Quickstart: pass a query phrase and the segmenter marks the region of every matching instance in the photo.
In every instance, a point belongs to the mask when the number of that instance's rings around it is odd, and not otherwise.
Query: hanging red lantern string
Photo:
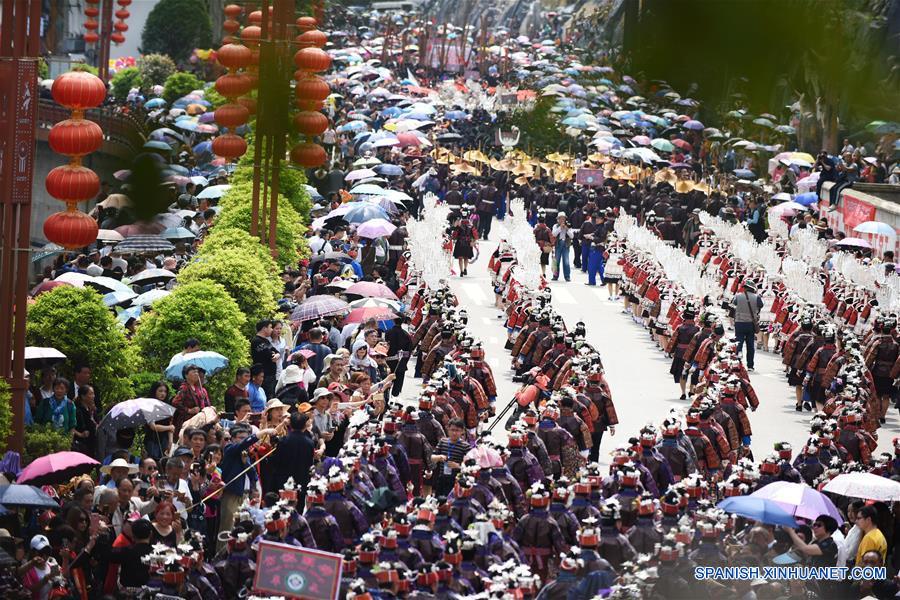
[[[326,81],[314,73],[325,72],[331,67],[332,58],[322,49],[327,42],[327,35],[316,29],[317,23],[316,18],[305,16],[297,19],[296,26],[301,33],[294,39],[301,48],[293,55],[296,68],[295,77],[295,104],[302,110],[294,118],[294,125],[298,132],[306,137],[306,141],[296,145],[290,152],[291,162],[308,169],[320,167],[327,162],[327,154],[323,148],[314,142],[313,138],[322,134],[328,127],[328,118],[319,111],[330,93],[330,89]]]
[[[83,37],[86,44],[91,45],[99,42],[99,36],[97,32],[99,25],[96,19],[100,15],[100,11],[97,6],[101,0],[86,0],[86,5],[84,13],[87,18],[83,26],[85,30]]]
[[[106,87],[99,78],[87,72],[73,71],[62,75],[55,80],[51,89],[51,94],[56,102],[72,111],[71,117],[54,125],[49,132],[48,141],[52,151],[71,157],[69,163],[52,169],[46,178],[45,185],[50,195],[66,204],[66,210],[51,215],[44,223],[44,233],[48,240],[67,249],[81,248],[96,240],[98,226],[95,220],[77,209],[77,203],[94,199],[99,192],[101,182],[95,172],[81,164],[82,157],[98,150],[104,141],[102,131],[97,124],[84,118],[84,110],[101,105],[106,96]]]
[[[238,98],[250,92],[252,88],[252,79],[240,70],[248,68],[252,64],[253,54],[250,48],[238,43],[225,43],[216,54],[217,61],[228,70],[227,74],[220,76],[215,83],[216,90],[230,101],[215,110],[214,118],[219,127],[228,129],[228,133],[216,137],[212,143],[212,149],[215,154],[228,160],[234,160],[246,153],[247,144],[240,136],[233,134],[236,128],[247,123],[251,114],[246,106],[238,102]]]
[[[131,4],[132,0],[116,0],[120,8],[114,13],[117,20],[113,25],[114,32],[110,36],[110,40],[118,45],[124,42],[125,40],[124,32],[128,31],[129,27],[125,21],[130,17],[130,13],[126,8]]]

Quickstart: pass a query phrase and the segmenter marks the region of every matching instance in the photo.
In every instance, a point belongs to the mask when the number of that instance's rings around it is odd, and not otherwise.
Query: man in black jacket
[[[279,355],[272,344],[271,340],[272,328],[272,321],[267,319],[259,321],[256,326],[256,335],[251,342],[251,351],[252,363],[262,365],[264,374],[263,387],[267,398],[275,397],[275,392],[277,365],[279,359]]]
[[[388,356],[386,362],[396,378],[393,382],[391,393],[392,397],[397,397],[401,394],[405,372],[413,345],[411,337],[403,327],[405,318],[402,314],[394,319],[393,327],[385,333],[385,340],[388,344]]]
[[[291,415],[290,422],[290,433],[285,437],[280,439],[275,452],[270,458],[274,466],[272,474],[273,480],[273,489],[282,489],[286,481],[292,477],[294,481],[300,488],[297,506],[305,506],[305,497],[315,456],[316,444],[310,431],[311,420],[308,414],[296,412]]]

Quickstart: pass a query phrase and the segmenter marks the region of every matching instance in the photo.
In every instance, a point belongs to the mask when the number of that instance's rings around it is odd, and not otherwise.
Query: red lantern
[[[84,25],[83,25],[86,30],[91,31],[95,31],[98,29],[99,25],[98,21],[90,19],[86,21],[85,21]]]
[[[324,48],[328,39],[327,35],[323,32],[316,29],[315,29],[304,32],[295,38],[296,42],[303,48],[312,47]]]
[[[294,62],[298,69],[305,72],[322,72],[327,70],[331,67],[332,60],[330,56],[320,48],[311,47],[309,48],[303,48],[297,51],[294,56]]]
[[[309,76],[301,79],[296,82],[295,89],[295,97],[302,100],[317,100],[321,101],[326,99],[331,92],[330,88],[325,80],[317,76]]]
[[[299,17],[296,21],[296,25],[299,31],[304,32],[314,29],[318,24],[316,19],[312,17],[308,16]]]
[[[95,7],[91,6],[87,6],[89,7],[86,7],[84,12],[87,17],[91,18],[95,18],[99,16],[99,9]]]
[[[237,33],[240,29],[240,22],[233,20],[226,20],[223,24],[223,29],[227,32],[231,34]]]
[[[232,43],[224,44],[217,52],[216,56],[218,63],[232,71],[248,67],[252,59],[252,52],[246,46]]]
[[[313,137],[318,136],[324,133],[328,127],[328,118],[323,114],[319,112],[308,111],[304,111],[296,114],[293,120],[293,123],[298,132],[308,137]]]
[[[99,106],[106,97],[106,87],[100,78],[92,74],[82,71],[70,71],[55,79],[51,89],[51,94],[57,103],[72,110],[82,110]]]
[[[229,74],[220,76],[215,83],[215,89],[223,96],[227,98],[235,98],[249,92],[252,88],[252,82],[246,75],[231,73]]]
[[[110,40],[115,43],[118,44],[124,43],[125,39],[126,39],[124,35],[119,32],[115,32],[110,35]]]
[[[118,21],[114,23],[114,29],[119,32],[123,32],[127,31],[129,27],[125,22],[121,21]]]
[[[236,19],[242,14],[243,10],[241,6],[234,4],[230,4],[224,7],[224,13],[228,18],[232,19]]]
[[[49,216],[44,223],[43,227],[44,235],[49,241],[71,250],[84,247],[96,241],[98,230],[98,224],[92,217],[71,207],[69,210],[55,213]]]
[[[262,22],[262,13],[259,9],[251,12],[248,16],[248,22],[254,25],[260,25]]]
[[[241,32],[241,38],[247,46],[253,48],[257,46],[261,37],[261,28],[255,25],[251,25],[243,28]]]
[[[248,96],[242,96],[237,99],[237,102],[248,110],[249,115],[255,115],[256,113],[257,104],[255,98]]]
[[[239,136],[232,134],[227,134],[216,137],[212,142],[212,147],[213,153],[230,161],[235,159],[246,153],[247,148],[247,144],[245,140]]]
[[[132,0],[117,0],[117,4],[122,7],[126,7],[132,4]]]
[[[94,122],[84,119],[69,119],[55,124],[50,130],[48,137],[49,147],[56,153],[74,157],[79,157],[97,151],[103,143],[103,134],[101,128]]]
[[[217,124],[221,127],[225,127],[229,129],[233,129],[246,123],[249,119],[250,114],[248,109],[241,104],[235,103],[230,103],[221,106],[215,110],[214,117]]]
[[[101,0],[86,0],[86,3],[89,4],[95,5],[99,4]]]
[[[299,144],[292,149],[290,155],[291,161],[300,166],[307,168],[316,168],[322,166],[327,160],[327,156],[326,151],[322,147],[314,143],[306,142]]]
[[[124,9],[120,9],[115,12],[115,16],[117,19],[124,20],[128,19],[130,16],[130,12]]]
[[[84,34],[83,38],[86,44],[93,44],[99,42],[99,36],[95,33],[89,32]]]
[[[100,179],[94,171],[80,165],[68,164],[53,168],[48,174],[45,181],[45,185],[48,192],[54,198],[65,201],[78,202],[87,201],[96,197],[100,189]]]
[[[317,111],[321,110],[324,106],[324,102],[320,100],[309,100],[307,99],[295,98],[295,106],[302,111]]]

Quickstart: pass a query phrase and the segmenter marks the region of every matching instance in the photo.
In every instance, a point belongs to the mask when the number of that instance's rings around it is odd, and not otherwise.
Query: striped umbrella
[[[136,254],[170,252],[175,249],[174,245],[168,241],[157,235],[138,235],[127,238],[116,245],[116,251],[120,253]]]
[[[347,302],[333,296],[327,295],[316,295],[308,298],[295,309],[290,318],[295,321],[308,321],[349,311],[349,306]]]

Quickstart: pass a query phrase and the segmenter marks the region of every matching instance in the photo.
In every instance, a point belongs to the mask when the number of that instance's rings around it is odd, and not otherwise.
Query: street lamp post
[[[27,386],[24,361],[26,300],[28,290],[32,186],[35,146],[35,129],[38,99],[37,86],[40,39],[41,3],[30,0],[2,0],[2,15],[0,19],[0,180],[3,184],[0,188],[0,314],[4,315],[0,322],[0,375],[6,379],[12,391],[13,429],[7,448],[21,452],[24,441],[24,405]]]

